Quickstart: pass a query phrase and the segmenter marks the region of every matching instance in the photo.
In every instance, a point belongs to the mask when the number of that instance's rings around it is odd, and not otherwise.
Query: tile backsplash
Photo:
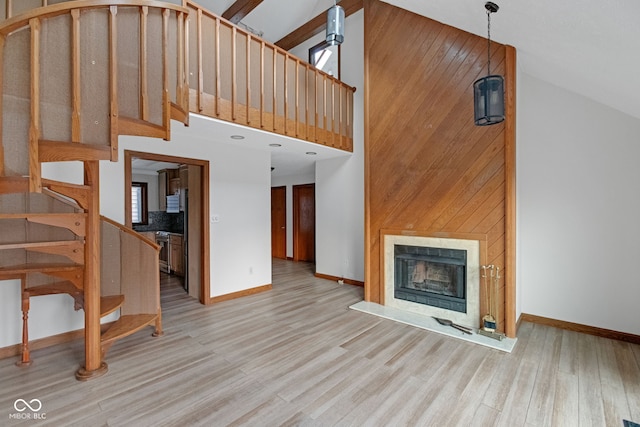
[[[148,213],[149,225],[134,225],[133,229],[137,231],[165,231],[183,234],[184,232],[184,212],[174,213],[167,213],[163,211],[154,211]]]

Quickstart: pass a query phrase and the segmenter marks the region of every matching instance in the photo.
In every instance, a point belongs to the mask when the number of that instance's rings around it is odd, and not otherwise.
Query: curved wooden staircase
[[[23,320],[22,354],[19,364],[31,364],[28,342],[28,316],[31,297],[61,294],[72,296],[75,310],[83,309],[85,320],[85,360],[75,377],[84,380],[102,375],[108,369],[103,357],[114,341],[151,325],[155,327],[154,335],[162,335],[159,287],[158,246],[123,226],[100,216],[99,161],[118,160],[118,135],[138,135],[170,139],[170,118],[188,123],[188,88],[186,84],[185,29],[187,10],[174,5],[152,1],[72,1],[36,9],[5,21],[0,27],[0,40],[2,96],[0,100],[0,280],[19,279],[21,283]],[[83,163],[84,176],[82,184],[49,180],[42,177],[42,163],[71,161]],[[118,310],[121,316],[105,331],[101,333],[101,318]]]

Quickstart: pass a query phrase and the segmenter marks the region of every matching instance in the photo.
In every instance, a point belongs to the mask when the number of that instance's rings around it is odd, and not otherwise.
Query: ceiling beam
[[[237,24],[264,0],[236,0],[221,16],[235,24]]]
[[[326,11],[321,13],[279,40],[274,44],[285,50],[289,50],[307,40],[313,36],[320,33],[326,29]],[[345,18],[363,8],[364,0],[342,0],[337,3],[345,9]]]

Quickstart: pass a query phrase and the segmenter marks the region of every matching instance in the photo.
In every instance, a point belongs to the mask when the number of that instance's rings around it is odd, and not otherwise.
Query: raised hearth
[[[384,235],[384,255],[383,260],[385,288],[384,305],[393,308],[429,317],[434,316],[449,319],[456,323],[475,328],[479,327],[480,317],[479,297],[480,257],[480,244],[479,240],[400,235]]]

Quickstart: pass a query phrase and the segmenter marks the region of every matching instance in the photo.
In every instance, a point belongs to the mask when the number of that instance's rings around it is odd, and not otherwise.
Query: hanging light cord
[[[488,50],[488,70],[487,75],[490,75],[490,64],[491,46],[490,27],[490,22],[491,10],[487,9],[488,29],[488,44],[487,42]]]

